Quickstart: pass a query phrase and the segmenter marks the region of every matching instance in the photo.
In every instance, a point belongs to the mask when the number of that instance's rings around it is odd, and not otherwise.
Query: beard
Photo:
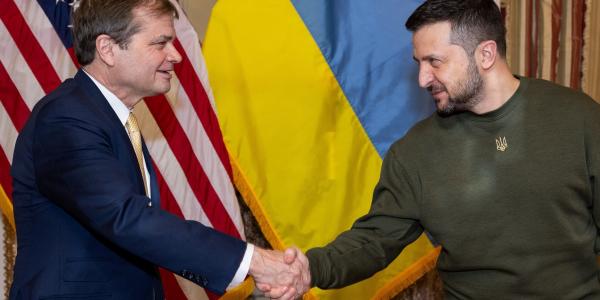
[[[438,82],[433,83],[428,89],[433,94],[444,91],[448,94],[448,102],[446,106],[437,109],[438,114],[442,116],[448,116],[458,112],[468,111],[482,100],[481,95],[481,91],[483,88],[483,80],[477,69],[474,59],[469,59],[469,64],[466,73],[466,79],[458,82],[455,95],[450,95],[445,86]]]

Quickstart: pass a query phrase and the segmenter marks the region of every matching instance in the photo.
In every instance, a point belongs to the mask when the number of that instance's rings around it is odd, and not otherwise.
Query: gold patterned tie
[[[141,136],[137,121],[133,113],[130,113],[125,125],[129,134],[130,139],[136,155],[143,181],[144,185],[144,191],[147,195],[146,180],[146,174],[143,161],[142,144]]]

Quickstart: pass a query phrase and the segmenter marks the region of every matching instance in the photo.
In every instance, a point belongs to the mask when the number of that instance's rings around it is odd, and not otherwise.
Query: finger
[[[285,265],[283,266],[287,267],[287,268],[279,272],[274,279],[273,283],[280,286],[291,286],[297,282],[299,279],[300,281],[300,276],[295,274],[294,273],[289,266]]]
[[[295,260],[291,263],[287,263],[290,265],[294,268],[301,270],[308,270],[308,265],[309,263],[307,258],[302,252],[300,249],[294,247],[290,252],[294,252],[295,254]],[[287,251],[290,249],[286,250]]]
[[[300,297],[310,289],[310,282],[307,282],[305,278],[303,273],[303,277],[296,283],[295,288],[297,292],[297,296],[295,297]]]
[[[302,281],[305,287],[310,288],[311,282],[311,276],[310,271],[304,271],[302,277]]]
[[[293,288],[288,289],[288,291],[283,294],[279,299],[282,300],[286,300],[295,299],[295,298],[297,294],[296,289],[292,287]]]
[[[310,271],[308,264],[308,261],[304,255],[299,249],[294,249],[296,250],[298,254],[295,261],[291,264],[290,265],[290,269],[294,275],[303,280],[304,280],[306,276],[305,274],[309,273]]]
[[[271,286],[269,284],[261,283],[256,283],[257,288],[262,292],[264,293],[269,291],[270,289],[271,291]]]
[[[302,271],[302,280],[306,285],[310,285],[310,272],[309,263],[308,259],[305,254],[302,253],[300,249],[296,248],[295,249],[298,253],[296,261],[300,263],[302,267],[301,269]]]
[[[299,249],[295,247],[294,247],[297,252],[297,260],[301,262],[305,267],[308,267],[309,263],[307,256]]]
[[[278,287],[275,287],[271,288],[269,292],[266,293],[267,297],[278,299],[280,298],[287,293],[290,288],[289,288],[286,286],[282,286]]]
[[[305,269],[303,265],[297,262],[295,262],[290,265],[289,266],[288,271],[290,274],[294,279],[294,281],[300,280],[302,275],[303,275]]]

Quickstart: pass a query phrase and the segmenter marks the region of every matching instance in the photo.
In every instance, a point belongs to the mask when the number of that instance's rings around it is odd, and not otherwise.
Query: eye
[[[442,61],[438,59],[432,58],[431,60],[430,58],[430,63],[432,67],[437,68],[441,66],[442,65]]]
[[[155,46],[160,49],[161,49],[165,47],[167,43],[167,41],[156,41],[151,44]]]

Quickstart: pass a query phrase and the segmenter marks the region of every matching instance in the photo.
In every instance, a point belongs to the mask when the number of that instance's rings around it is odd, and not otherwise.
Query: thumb
[[[284,262],[289,265],[290,264],[292,264],[295,260],[297,256],[297,250],[294,248],[287,248],[284,253]]]

